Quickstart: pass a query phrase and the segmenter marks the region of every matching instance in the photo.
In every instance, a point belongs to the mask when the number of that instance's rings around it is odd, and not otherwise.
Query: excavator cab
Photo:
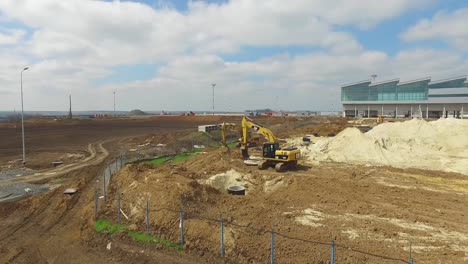
[[[275,142],[276,143],[269,143],[269,142],[263,144],[263,157],[266,158],[275,158],[276,154],[276,150],[279,150],[280,148],[279,143]]]

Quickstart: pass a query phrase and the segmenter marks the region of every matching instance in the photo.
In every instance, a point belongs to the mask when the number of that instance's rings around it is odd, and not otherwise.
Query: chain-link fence
[[[99,221],[105,219],[111,224],[116,223],[118,230],[125,230],[125,224],[139,224],[136,228],[146,241],[152,241],[172,246],[178,244],[177,248],[182,249],[197,247],[201,243],[193,243],[193,238],[187,239],[187,231],[194,232],[202,223],[210,228],[212,234],[218,233],[217,238],[209,237],[201,247],[213,253],[218,252],[220,257],[226,257],[226,239],[225,232],[226,228],[235,229],[238,236],[234,238],[245,244],[253,237],[264,246],[256,248],[258,256],[268,257],[270,263],[278,262],[285,262],[283,254],[277,254],[295,247],[315,252],[321,260],[328,260],[333,264],[340,260],[340,252],[346,252],[347,256],[354,255],[354,260],[375,263],[407,263],[414,264],[411,254],[411,243],[409,258],[405,259],[382,255],[353,248],[331,241],[316,241],[291,235],[271,229],[257,228],[251,225],[240,225],[228,217],[216,219],[204,216],[196,212],[192,212],[187,208],[150,207],[150,201],[146,198],[142,207],[138,201],[129,200],[118,191],[111,198],[106,192],[112,182],[113,175],[129,161],[127,154],[123,153],[109,164],[104,170],[97,183],[94,200],[94,220]],[[145,212],[144,219],[130,219],[123,209],[131,206],[138,207]],[[159,219],[162,215],[170,220],[155,226],[151,226],[151,216]],[[106,205],[105,215],[100,211]],[[301,252],[292,251],[293,253],[300,256]],[[130,234],[135,235],[134,229]],[[197,241],[201,239],[197,236]]]

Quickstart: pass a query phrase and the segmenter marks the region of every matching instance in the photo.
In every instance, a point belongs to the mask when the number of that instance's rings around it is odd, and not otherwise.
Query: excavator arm
[[[221,129],[222,145],[227,147],[226,136],[226,131],[229,130],[235,131],[239,132],[239,128],[236,124],[230,123],[222,123],[221,125]]]
[[[256,132],[262,134],[268,141],[269,142],[273,143],[277,141],[277,139],[273,133],[273,132],[261,125],[256,123],[248,117],[244,116],[242,120],[242,140],[241,144],[246,145],[248,140],[248,128],[252,129]]]

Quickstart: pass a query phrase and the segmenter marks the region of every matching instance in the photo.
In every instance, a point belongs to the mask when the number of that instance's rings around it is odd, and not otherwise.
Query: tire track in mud
[[[109,156],[109,152],[103,147],[103,143],[102,142],[98,143],[90,144],[88,146],[88,152],[91,154],[83,160],[79,162],[62,166],[49,170],[37,173],[31,175],[23,176],[11,179],[0,180],[0,185],[20,182],[29,183],[46,180],[59,177],[63,175],[74,171],[78,169],[83,168],[87,166],[97,165],[103,161]],[[98,146],[98,150],[96,150],[95,144]]]

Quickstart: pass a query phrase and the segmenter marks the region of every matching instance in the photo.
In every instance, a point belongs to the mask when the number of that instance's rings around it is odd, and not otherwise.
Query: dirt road
[[[93,230],[93,199],[96,177],[101,173],[109,159],[120,152],[118,142],[123,138],[140,135],[145,133],[163,131],[178,131],[186,129],[195,130],[194,124],[207,122],[203,120],[190,121],[186,123],[168,119],[164,122],[150,121],[149,123],[138,121],[99,121],[91,125],[87,123],[58,125],[54,124],[31,124],[27,144],[31,160],[38,163],[49,163],[39,155],[44,151],[55,153],[69,153],[81,149],[83,145],[87,146],[87,157],[78,162],[40,172],[35,175],[20,177],[7,182],[39,182],[44,183],[56,178],[60,179],[62,186],[47,193],[14,202],[0,203],[0,263],[168,263],[206,263],[203,259],[170,250],[148,250],[132,241],[123,239],[113,243],[111,251],[106,249],[109,241],[103,236],[95,234]],[[10,154],[19,150],[12,146],[18,143],[18,135],[13,128],[0,128],[0,137],[13,139],[0,142],[0,160],[8,160],[15,156]],[[64,195],[63,190],[69,187],[77,188],[79,192],[72,196]],[[96,138],[102,143],[95,143]],[[7,184],[3,180],[0,184]],[[103,139],[108,140],[102,144]],[[35,156],[40,157],[34,161]]]
[[[97,165],[101,163],[109,156],[109,152],[103,147],[103,143],[97,143],[93,144],[88,144],[88,152],[89,156],[79,162],[56,167],[56,168],[43,171],[44,172],[38,172],[31,175],[27,175],[8,179],[0,180],[0,185],[5,184],[9,184],[17,182],[23,182],[27,183],[42,182],[53,178],[57,178],[74,171],[85,167],[93,165]],[[95,149],[97,144],[98,150]]]
[[[108,243],[105,239],[95,235],[93,229],[93,209],[94,179],[103,168],[103,163],[110,154],[102,144],[102,143],[89,145],[91,154],[84,162],[53,170],[55,174],[45,173],[37,175],[42,181],[52,177],[65,177],[70,180],[63,186],[48,193],[16,202],[0,204],[0,263],[139,263],[145,263],[151,261],[155,263],[204,263],[199,260],[190,256],[181,255],[176,252],[152,251],[142,255],[140,247],[131,241],[114,243],[111,250],[105,249]],[[65,186],[72,186],[79,189],[79,193],[72,196],[67,196],[62,193]],[[19,180],[34,181],[40,180],[32,176]],[[99,146],[99,150],[95,150],[95,145]]]

